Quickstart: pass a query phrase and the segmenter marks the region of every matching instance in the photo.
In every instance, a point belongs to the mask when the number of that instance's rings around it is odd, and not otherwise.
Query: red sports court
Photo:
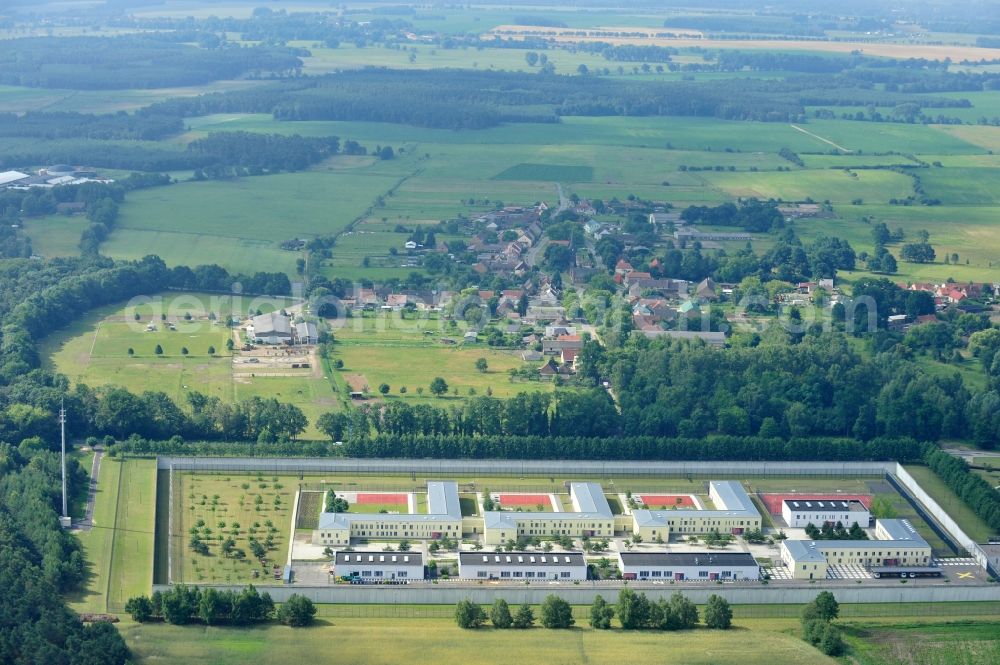
[[[647,508],[655,508],[676,506],[678,508],[698,508],[691,495],[674,495],[670,494],[658,495],[648,495],[644,494],[639,496]]]
[[[406,505],[409,501],[406,493],[357,493],[355,503],[359,505],[382,504],[397,504]]]
[[[538,506],[536,505],[550,506],[550,497],[546,494],[499,494],[499,500],[500,504],[506,506]]]
[[[841,493],[825,494],[793,493],[789,494],[765,493],[761,497],[769,513],[775,515],[780,515],[782,512],[782,502],[787,499],[801,501],[824,500],[844,500],[842,501],[855,500],[861,502],[866,509],[870,509],[872,495],[844,494]]]

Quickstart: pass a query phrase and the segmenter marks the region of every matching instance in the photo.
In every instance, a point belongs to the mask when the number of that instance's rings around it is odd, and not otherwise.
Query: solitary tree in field
[[[538,52],[530,51],[525,54],[525,58],[526,62],[530,67],[534,67],[537,63],[539,59]]]
[[[378,388],[379,392],[383,395],[387,395],[390,391],[390,386],[386,383],[381,383]]]
[[[216,354],[216,350],[214,346],[209,346],[208,349],[208,353],[210,356],[214,356]]]
[[[163,349],[161,345],[157,344],[154,350],[155,355],[163,355]]]
[[[129,347],[127,351],[127,352],[130,357],[133,356],[135,352],[133,348]]]
[[[435,377],[430,384],[430,392],[436,396],[442,396],[448,392],[449,387],[446,381],[441,377]]]
[[[134,316],[134,320],[139,321],[141,318],[139,313],[135,311]]]
[[[226,347],[229,352],[233,351],[235,345],[233,339],[231,338],[227,340]]]
[[[477,359],[475,363],[475,367],[479,372],[484,373],[488,370],[488,362],[486,358],[482,357]]]
[[[189,349],[188,351],[187,347],[182,347],[181,352],[181,354],[185,356],[189,354]]]

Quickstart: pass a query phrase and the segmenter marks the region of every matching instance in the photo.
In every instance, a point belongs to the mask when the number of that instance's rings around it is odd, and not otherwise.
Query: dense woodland
[[[234,79],[248,74],[265,75],[294,73],[301,68],[302,62],[294,51],[286,48],[228,45],[211,48],[200,48],[183,43],[190,36],[183,33],[147,33],[114,37],[94,37],[90,36],[25,38],[0,42],[0,83],[7,85],[84,90],[161,88],[196,85],[222,79]]]
[[[0,587],[5,591],[0,596],[0,662],[15,664],[42,663],[60,665],[121,665],[127,660],[128,650],[117,630],[109,622],[84,626],[79,617],[64,606],[61,594],[74,590],[82,581],[85,568],[77,540],[59,527],[56,507],[60,494],[59,457],[44,449],[47,444],[36,438],[28,438],[15,447],[0,442]],[[86,475],[77,463],[71,467],[70,482],[74,492],[85,491]],[[3,412],[6,419],[17,416],[18,408],[6,407]]]

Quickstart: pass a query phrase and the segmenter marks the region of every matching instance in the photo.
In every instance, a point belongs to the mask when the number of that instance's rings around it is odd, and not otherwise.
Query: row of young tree
[[[309,625],[317,612],[315,606],[309,598],[294,593],[277,608],[269,593],[259,593],[252,584],[239,591],[222,589],[190,587],[177,584],[166,591],[156,591],[150,596],[143,595],[130,598],[123,609],[137,622],[163,621],[175,625],[183,625],[198,622],[208,625],[246,626],[268,622],[275,620],[286,625],[297,627]]]
[[[880,460],[919,461],[923,453],[923,446],[912,439],[884,437],[863,441],[851,438],[809,437],[788,439],[715,435],[695,438],[649,436],[582,437],[504,436],[442,436],[382,435],[365,439],[348,437],[339,448],[346,456],[364,458],[506,459],[511,460],[523,459],[666,460],[755,460],[759,461]],[[171,450],[170,447],[150,443],[145,446],[135,445],[135,451]]]

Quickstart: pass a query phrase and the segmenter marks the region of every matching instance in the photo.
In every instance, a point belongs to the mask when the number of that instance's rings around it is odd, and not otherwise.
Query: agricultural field
[[[311,424],[304,435],[308,438],[320,438],[313,425],[320,414],[339,408],[332,383],[319,366],[290,375],[268,375],[266,369],[248,372],[245,365],[235,365],[226,343],[235,333],[223,323],[229,315],[245,316],[249,310],[273,311],[292,304],[290,299],[171,293],[97,310],[75,324],[46,338],[41,352],[47,366],[67,376],[72,381],[93,386],[118,385],[137,393],[153,389],[164,392],[179,404],[185,403],[187,393],[195,390],[230,403],[256,396],[294,404],[302,409]],[[158,344],[163,352],[160,356],[154,352]],[[173,323],[177,330],[170,330],[167,323]],[[215,322],[209,319],[209,313],[216,315]]]
[[[365,212],[398,179],[395,175],[332,169],[220,181],[186,182],[132,193],[122,207],[119,223],[103,247],[112,256],[134,259],[156,253],[170,265],[195,265],[216,263],[233,272],[280,271],[294,276],[295,260],[300,253],[280,250],[279,244],[285,240],[337,234]]]
[[[795,220],[793,227],[805,241],[822,234],[846,238],[857,251],[872,251],[871,219],[904,229],[908,238],[923,229],[929,230],[940,260],[926,264],[899,263],[898,281],[983,280],[1000,260],[1000,242],[996,241],[994,181],[1000,164],[983,141],[996,128],[814,120],[799,124],[742,122],[690,117],[562,117],[560,124],[508,124],[488,129],[458,131],[369,122],[321,121],[283,122],[266,115],[227,114],[190,118],[183,143],[216,131],[235,130],[352,138],[366,145],[386,143],[404,148],[403,156],[389,163],[343,157],[307,173],[244,179],[243,183],[182,183],[183,188],[196,186],[235,192],[250,186],[266,196],[294,181],[307,191],[320,175],[374,186],[329,227],[314,222],[319,205],[309,193],[292,205],[302,218],[291,227],[305,233],[336,232],[356,218],[359,223],[339,237],[331,259],[323,262],[322,272],[329,277],[381,280],[404,277],[423,268],[398,251],[406,237],[392,232],[396,225],[412,227],[462,215],[473,217],[501,202],[508,204],[558,203],[556,184],[582,197],[621,198],[631,195],[683,205],[715,205],[740,196],[776,197],[786,200],[828,200],[834,205],[832,218]],[[251,257],[262,267],[290,271],[296,255],[278,250],[273,226],[266,219],[234,234],[225,213],[194,234],[166,227],[160,213],[115,234],[105,246],[112,255],[136,257],[155,248],[162,253],[176,243],[190,256],[213,253],[214,238],[232,235],[212,257],[235,268]],[[918,170],[926,195],[942,200],[939,206],[896,206],[888,201],[913,195],[913,179],[888,167],[918,164],[917,159],[943,166]],[[784,146],[799,154],[806,168],[794,167],[776,153]],[[941,256],[959,253],[959,265],[944,265]],[[869,274],[860,270],[842,275],[850,281]],[[772,240],[765,235],[753,244],[765,250]],[[121,237],[137,245],[132,249],[116,244]],[[273,210],[273,204],[254,205],[255,210]]]

